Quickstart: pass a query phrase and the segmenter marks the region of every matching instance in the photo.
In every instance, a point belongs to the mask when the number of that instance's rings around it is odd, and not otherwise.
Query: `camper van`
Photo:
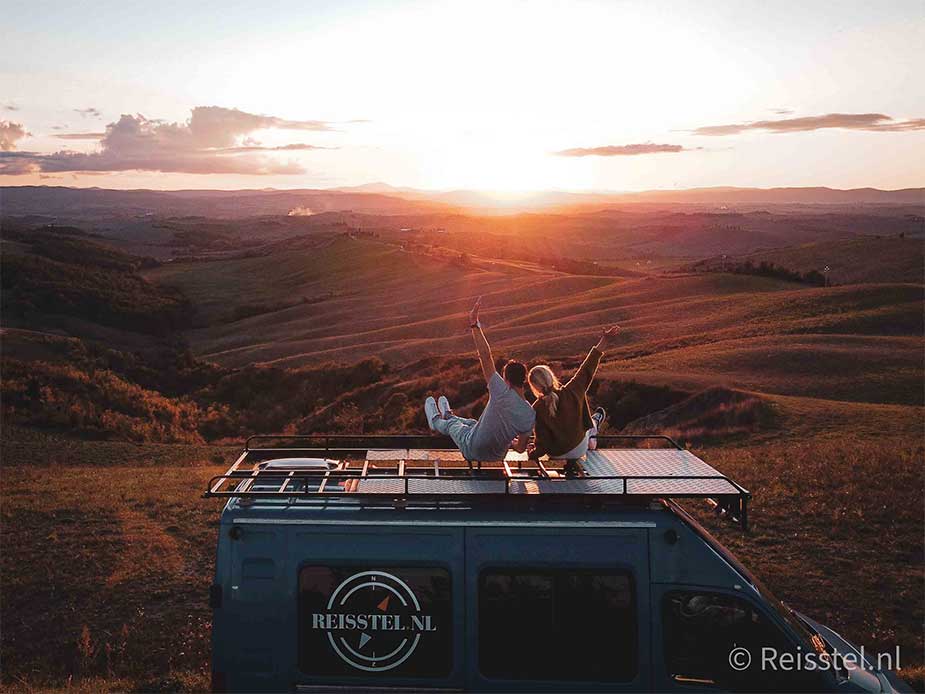
[[[220,520],[215,579],[211,587],[213,688],[217,691],[407,691],[411,690],[628,691],[716,692],[721,691],[909,691],[900,680],[863,659],[860,651],[833,631],[784,605],[679,504],[709,502],[718,517],[747,529],[750,492],[665,436],[603,437],[581,462],[579,475],[563,473],[565,461],[531,461],[513,452],[501,461],[466,461],[443,437],[253,436],[227,472],[210,480],[205,496],[227,498]]]

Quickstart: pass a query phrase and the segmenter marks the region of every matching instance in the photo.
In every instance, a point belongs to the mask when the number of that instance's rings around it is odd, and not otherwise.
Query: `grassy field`
[[[224,447],[60,441],[16,430],[4,437],[2,495],[4,589],[1,597],[3,682],[5,690],[125,691],[139,688],[198,691],[208,686],[210,612],[206,601],[212,574],[219,502],[199,498],[208,478],[224,469],[217,461],[231,457],[235,449]],[[755,495],[750,536],[710,518],[706,522],[782,599],[875,652],[899,645],[906,676],[922,688],[923,640],[923,583],[922,449],[919,443],[894,434],[877,442],[855,434],[820,440],[787,438],[771,443],[697,450],[704,458],[748,487]]]
[[[496,356],[548,361],[565,374],[574,369],[605,323],[621,324],[620,343],[606,355],[592,396],[621,423],[669,431],[755,493],[750,536],[710,520],[708,524],[784,600],[875,652],[900,646],[906,676],[923,691],[924,549],[922,283],[910,274],[906,239],[883,239],[871,261],[883,264],[882,281],[822,288],[754,275],[678,271],[681,262],[617,260],[632,276],[606,276],[551,270],[529,260],[475,254],[467,260],[408,252],[379,238],[320,233],[207,262],[171,262],[138,270],[147,280],[180,289],[192,308],[192,329],[165,335],[161,357],[151,336],[95,323],[93,302],[78,316],[57,315],[54,294],[43,306],[18,306],[18,325],[4,325],[4,413],[0,499],[3,529],[0,657],[4,690],[200,690],[208,686],[210,612],[207,603],[220,504],[199,498],[207,478],[226,467],[235,447],[150,441],[209,441],[284,428],[308,431],[422,431],[421,400],[435,390],[449,393],[463,415],[477,414],[486,397],[465,324],[474,297],[483,296],[483,319]],[[609,222],[605,214],[592,229],[577,219],[574,243],[590,252]],[[793,248],[774,261],[814,268],[816,249]],[[845,258],[865,256],[862,239],[838,245]],[[122,284],[89,287],[103,304]],[[760,234],[784,233],[783,221],[769,220]],[[59,430],[56,437],[14,423]],[[663,231],[641,231],[642,246]],[[711,233],[707,219],[697,230],[708,241]],[[76,433],[113,440],[79,440]],[[505,224],[533,224],[529,216]]]
[[[787,365],[819,346],[828,357],[811,361],[817,377],[825,377],[830,367],[841,374],[848,370],[870,380],[897,379],[914,385],[921,381],[922,363],[910,338],[922,336],[922,285],[889,284],[818,288],[760,277],[708,273],[627,279],[518,271],[511,268],[462,267],[407,253],[381,242],[341,239],[323,247],[297,248],[261,257],[193,264],[171,263],[147,274],[152,279],[181,288],[197,308],[201,325],[188,334],[197,355],[231,367],[257,363],[293,367],[331,360],[352,362],[372,354],[399,365],[427,355],[454,355],[471,351],[464,318],[476,295],[484,298],[483,319],[494,347],[523,358],[573,356],[586,350],[604,323],[618,322],[622,326],[621,341],[608,357],[614,360],[636,360],[653,355],[652,369],[664,367],[663,362],[684,362],[687,373],[712,378],[729,370],[714,350],[726,349],[726,362],[739,350],[749,364],[746,376],[766,369],[750,367],[763,354],[771,365],[754,386],[775,385],[774,393],[818,395],[810,384],[796,382],[791,389]],[[306,302],[231,322],[226,316],[238,306],[252,304],[282,305],[302,296]],[[878,396],[884,402],[921,402],[921,395],[883,383]],[[621,365],[625,369],[648,371],[646,361]],[[853,398],[851,388],[842,386],[839,397]],[[703,357],[697,356],[701,346],[709,346]],[[851,341],[837,339],[839,335],[854,336]],[[879,335],[898,339],[877,341]]]
[[[924,247],[921,239],[892,236],[870,236],[803,244],[770,250],[759,251],[726,259],[714,258],[700,262],[698,266],[719,269],[724,263],[730,266],[750,261],[756,266],[765,261],[797,272],[819,271],[826,266],[830,266],[829,279],[832,284],[851,284],[877,282],[922,282],[925,265]]]

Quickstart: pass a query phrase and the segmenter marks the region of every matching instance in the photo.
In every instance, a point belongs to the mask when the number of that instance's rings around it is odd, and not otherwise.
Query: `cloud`
[[[231,147],[238,136],[259,130],[272,129],[314,131],[332,131],[329,122],[313,120],[288,120],[271,116],[251,114],[237,109],[210,106],[194,108],[187,126],[190,134],[204,146],[219,147]]]
[[[0,151],[7,152],[14,150],[16,146],[17,141],[26,137],[29,135],[22,124],[9,121],[0,120]]]
[[[81,109],[72,109],[83,117],[101,118],[102,116],[101,112],[97,108],[91,107]]]
[[[777,115],[789,115],[795,112],[791,109],[783,108],[778,108],[770,110]]]
[[[66,150],[48,154],[32,152],[7,152],[0,155],[0,174],[79,172],[103,172],[133,170],[190,173],[248,174],[252,175],[305,173],[305,169],[297,162],[283,162],[264,154],[271,152],[294,152],[325,148],[303,143],[269,147],[262,146],[249,136],[253,132],[266,129],[308,131],[332,130],[326,121],[290,120],[272,116],[253,114],[234,109],[210,106],[193,108],[189,120],[181,123],[146,118],[141,115],[122,115],[119,120],[108,125],[104,133],[65,133],[57,137],[65,139],[99,139],[99,151],[87,153]]]
[[[302,143],[295,143],[278,146],[264,146],[253,144],[245,144],[241,146],[225,148],[215,151],[222,153],[264,152],[296,151],[325,150],[338,149],[335,147],[328,147],[313,145]]]
[[[71,140],[100,140],[107,134],[104,132],[89,132],[85,133],[63,133],[55,135],[56,139]]]
[[[823,115],[774,120],[766,120],[733,124],[704,126],[691,131],[694,135],[719,136],[739,134],[746,131],[755,130],[779,133],[794,132],[803,132],[831,128],[875,132],[895,132],[925,129],[925,119],[917,119],[898,121],[887,115],[874,113],[862,114],[852,114],[833,113]]]
[[[7,111],[14,112],[19,110],[18,106],[11,102],[10,102],[3,105],[2,108]]]
[[[632,156],[659,153],[674,153],[691,150],[680,145],[668,144],[641,143],[637,144],[602,146],[590,148],[575,148],[562,150],[554,153],[560,156],[576,157],[595,156]]]

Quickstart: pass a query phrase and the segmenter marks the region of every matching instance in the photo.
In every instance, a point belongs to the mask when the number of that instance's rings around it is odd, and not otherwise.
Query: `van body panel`
[[[382,530],[366,526],[333,528],[300,525],[290,528],[289,558],[290,572],[294,593],[300,569],[306,566],[330,566],[357,574],[385,569],[387,573],[401,577],[401,569],[422,567],[443,569],[450,578],[451,617],[448,624],[440,624],[439,629],[450,628],[452,633],[439,637],[447,640],[451,651],[449,671],[445,675],[426,678],[396,675],[391,672],[368,673],[354,669],[355,675],[346,674],[335,677],[304,672],[298,667],[299,655],[290,656],[289,662],[294,666],[289,671],[290,682],[301,684],[338,684],[364,686],[380,683],[392,686],[458,688],[462,686],[462,668],[464,587],[457,584],[464,571],[464,546],[462,529],[450,527],[407,527],[402,531],[384,534]],[[291,609],[293,642],[300,641],[296,610]],[[421,638],[433,638],[434,634],[426,633]],[[347,658],[353,657],[345,651]]]
[[[672,514],[665,514],[660,522],[658,531],[651,534],[652,549],[651,554],[651,579],[653,583],[684,584],[697,584],[728,588],[750,582],[695,532],[691,526]]]
[[[720,686],[675,681],[665,663],[665,597],[682,590],[742,598],[788,641],[806,648],[805,634],[788,623],[774,597],[723,547],[682,510],[658,504],[531,512],[483,506],[379,508],[337,503],[309,506],[262,503],[243,505],[232,499],[226,506],[220,522],[214,586],[219,597],[213,613],[213,669],[230,691],[331,690],[440,690],[723,691]],[[613,626],[617,654],[632,651],[632,671],[605,680],[525,677],[532,663],[516,676],[489,671],[502,665],[506,648],[547,668],[568,667],[571,659],[582,665],[581,654],[611,644],[608,626]],[[575,616],[555,605],[583,598],[564,577],[574,577],[580,591],[589,586],[609,600],[622,585],[627,606],[616,605],[618,617],[599,619],[593,637],[579,633],[559,644],[543,638],[543,609],[572,624]],[[370,571],[393,598],[422,604],[401,616],[402,635],[348,629],[360,615],[328,606],[381,588],[361,585]],[[483,620],[491,617],[488,605],[505,605],[498,586],[518,586],[511,598],[533,606],[523,614],[530,623],[519,632],[518,618],[495,620],[492,627],[503,634],[479,639]],[[416,656],[445,652],[449,653],[445,671],[417,676],[410,670]],[[552,603],[534,602],[533,585],[555,597]],[[427,580],[444,581],[443,594],[427,590]],[[536,640],[505,645],[508,633]],[[589,624],[601,615],[585,610]],[[354,665],[375,661],[365,672]],[[306,600],[314,589],[316,601],[311,606]],[[367,600],[370,613],[381,603]],[[851,690],[851,682],[839,685],[838,690]],[[357,654],[379,659],[362,662]]]
[[[488,565],[622,567],[632,572],[637,598],[641,658],[648,654],[648,619],[643,616],[648,604],[648,533],[665,514],[640,511],[534,514],[527,512],[459,510],[332,509],[256,508],[239,505],[234,500],[226,506],[220,525],[215,584],[222,588],[222,605],[213,612],[213,670],[221,672],[229,690],[285,690],[296,686],[401,687],[446,689],[481,688],[545,688],[536,681],[500,684],[472,676],[478,660],[471,650],[477,622],[472,619],[476,604],[478,569],[467,571],[468,555],[475,557],[475,568]],[[416,678],[387,673],[327,676],[303,672],[299,666],[299,571],[306,566],[356,567],[357,571],[386,567],[445,566],[452,582],[452,667],[445,677]],[[636,688],[647,686],[649,667],[644,666],[634,679]],[[583,690],[599,687],[594,682],[581,682]],[[568,688],[561,683],[551,683],[545,689]],[[624,687],[610,682],[605,688]]]

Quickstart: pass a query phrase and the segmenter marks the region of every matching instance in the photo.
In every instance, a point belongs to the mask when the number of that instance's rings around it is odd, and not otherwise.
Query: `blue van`
[[[716,692],[721,691],[816,691],[871,692],[910,691],[898,678],[862,659],[861,652],[828,628],[786,607],[677,503],[679,499],[708,499],[718,514],[747,528],[748,491],[666,437],[603,437],[582,462],[582,476],[564,475],[563,461],[533,462],[511,452],[505,461],[465,461],[444,437],[253,436],[226,474],[211,479],[205,497],[228,497],[221,517],[214,583],[209,597],[213,611],[213,687],[215,691],[300,691],[515,690]]]

